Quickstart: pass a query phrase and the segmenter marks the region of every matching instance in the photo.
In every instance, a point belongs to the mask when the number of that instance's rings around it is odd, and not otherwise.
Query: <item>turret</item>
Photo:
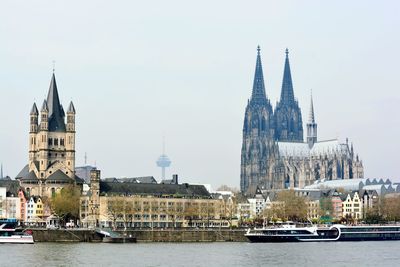
[[[76,114],[74,106],[72,101],[71,100],[67,113],[67,132],[74,132],[75,130],[75,114]]]
[[[68,173],[70,177],[73,178],[75,171],[75,116],[76,112],[72,100],[67,111],[67,115],[66,134],[66,141],[65,145],[66,151],[66,161],[67,167],[72,171]]]
[[[30,113],[30,133],[37,133],[38,129],[38,117],[39,113],[37,108],[36,103],[34,103]]]
[[[43,131],[48,131],[48,118],[49,112],[47,102],[45,99],[42,105],[41,112],[40,130]]]
[[[32,161],[34,160],[37,142],[38,123],[38,117],[39,113],[37,108],[36,103],[34,103],[30,113],[30,122],[29,141],[29,160]]]
[[[315,118],[314,114],[313,101],[312,94],[311,96],[311,100],[309,116],[309,120],[307,124],[307,142],[310,148],[314,147],[313,146],[317,141],[317,123],[315,123]]]

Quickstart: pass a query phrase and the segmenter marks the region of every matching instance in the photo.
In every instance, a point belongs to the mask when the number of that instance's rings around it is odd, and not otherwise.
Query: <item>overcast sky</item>
[[[70,1],[7,1],[2,1],[0,12],[0,120],[2,125],[0,135],[0,158],[6,174],[14,177],[28,161],[29,112],[34,101],[40,106],[48,91],[52,70],[52,61],[56,60],[56,75],[60,97],[65,109],[72,99],[77,111],[77,165],[83,165],[86,151],[89,164],[96,164],[102,171],[102,177],[141,176],[152,175],[159,179],[160,171],[155,162],[162,151],[162,138],[166,137],[166,152],[173,162],[166,175],[179,174],[182,182],[210,183],[215,188],[222,184],[238,187],[240,178],[240,156],[244,110],[251,93],[256,57],[256,47],[260,44],[267,94],[274,106],[279,97],[283,72],[284,50],[288,46],[295,94],[302,108],[303,122],[307,120],[311,88],[313,92],[319,140],[339,137],[343,141],[348,137],[363,160],[366,177],[382,177],[399,180],[400,120],[398,111],[400,100],[399,50],[400,8],[398,1],[214,1]]]

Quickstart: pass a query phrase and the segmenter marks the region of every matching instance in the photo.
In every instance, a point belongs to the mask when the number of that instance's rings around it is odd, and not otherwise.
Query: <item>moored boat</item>
[[[400,240],[400,225],[379,225],[357,226],[337,225],[333,225],[329,227],[297,227],[294,225],[284,225],[280,227],[262,228],[249,229],[245,235],[249,240],[251,242],[321,242],[344,241],[370,241],[393,240]]]
[[[34,242],[32,234],[27,232],[22,229],[17,227],[18,223],[18,221],[14,219],[7,219],[3,220],[0,220],[0,243],[6,243],[27,244],[33,244]]]

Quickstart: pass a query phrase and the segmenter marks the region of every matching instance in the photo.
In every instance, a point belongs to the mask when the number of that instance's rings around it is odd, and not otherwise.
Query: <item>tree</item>
[[[320,214],[321,220],[323,220],[327,221],[327,220],[331,221],[333,213],[333,208],[332,199],[327,197],[323,197],[319,199],[320,210]]]
[[[114,231],[117,227],[117,223],[116,225],[117,220],[122,220],[122,221],[124,225],[124,229],[125,231],[127,227],[127,223],[133,219],[134,208],[132,202],[129,198],[125,197],[116,196],[112,197],[109,197],[107,201],[108,203],[108,215],[111,220],[112,220],[113,224],[113,227]]]
[[[400,219],[400,199],[399,195],[394,197],[387,197],[383,198],[381,202],[382,206],[381,211],[382,209],[382,216],[388,221],[399,221]]]
[[[283,203],[280,205],[274,205],[274,210],[279,218],[286,220],[297,221],[305,221],[307,218],[307,205],[304,197],[298,196],[295,194],[294,190],[285,190],[279,192],[277,196],[277,202]]]
[[[70,220],[75,220],[79,218],[80,198],[80,189],[72,185],[65,187],[55,194],[52,198],[50,203],[52,211],[59,217],[61,222],[64,224]]]

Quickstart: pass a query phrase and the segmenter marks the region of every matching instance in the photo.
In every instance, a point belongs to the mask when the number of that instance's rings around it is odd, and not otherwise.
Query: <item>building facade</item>
[[[108,181],[100,180],[100,170],[93,170],[91,173],[91,188],[86,196],[81,196],[80,216],[80,220],[83,227],[144,228],[201,227],[226,227],[232,224],[232,216],[236,215],[236,211],[230,203],[232,203],[221,198],[213,199],[210,194],[202,185],[176,184],[169,184],[139,183],[128,181]]]
[[[267,189],[302,188],[320,179],[329,179],[327,180],[361,178],[364,174],[362,162],[354,152],[353,146],[346,139],[346,143],[341,143],[336,139],[332,140],[318,141],[317,134],[317,124],[315,120],[313,101],[312,97],[307,125],[307,135],[304,141],[302,114],[294,93],[289,60],[288,49],[286,54],[280,101],[276,105],[274,112],[266,93],[259,46],[257,52],[256,67],[251,98],[248,101],[245,112],[243,131],[243,138],[241,154],[241,170],[240,185],[242,193],[253,194],[258,186]]]
[[[47,98],[43,102],[40,113],[35,103],[34,103],[30,113],[29,148],[29,160],[27,164],[16,177],[20,182],[21,187],[23,187],[28,195],[50,197],[60,190],[66,185],[75,184],[82,184],[82,180],[75,175],[75,108],[71,100],[66,115],[63,107],[60,102],[55,76],[53,72]]]

